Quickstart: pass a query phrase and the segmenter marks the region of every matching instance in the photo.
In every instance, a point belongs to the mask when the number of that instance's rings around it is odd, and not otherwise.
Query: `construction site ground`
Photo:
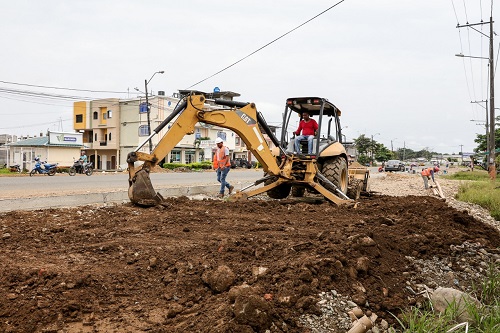
[[[392,173],[372,178],[372,189],[379,194],[361,198],[356,207],[339,207],[313,196],[300,199],[272,200],[265,197],[237,202],[205,197],[200,200],[184,197],[166,199],[162,205],[151,208],[134,207],[130,203],[28,211],[14,211],[0,214],[0,263],[0,332],[70,332],[347,332],[334,323],[347,316],[346,309],[357,304],[365,314],[375,313],[379,324],[383,319],[392,325],[401,310],[420,303],[426,295],[418,291],[439,287],[450,287],[471,292],[473,284],[484,278],[489,264],[499,258],[500,237],[498,224],[479,208],[453,200],[460,183],[439,178],[447,200],[442,200],[424,191],[421,176],[404,173]],[[341,308],[322,308],[321,293],[332,293],[350,300]],[[323,331],[314,320],[332,321]]]

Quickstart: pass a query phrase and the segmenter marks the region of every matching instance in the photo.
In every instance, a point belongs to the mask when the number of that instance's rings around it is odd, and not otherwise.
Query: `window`
[[[94,141],[97,142],[97,133],[95,133]]]
[[[195,161],[195,151],[187,150],[186,149],[185,154],[186,163],[194,163]]]
[[[240,137],[236,136],[235,140],[235,144],[236,146],[240,146],[241,145],[241,141]]]
[[[217,132],[217,137],[221,138],[223,141],[226,141],[226,133],[224,132],[219,132],[221,131]]]
[[[102,119],[105,120],[107,119],[107,113],[105,112],[103,113],[102,114]]]
[[[93,113],[93,119],[96,120],[98,119],[98,112],[96,111],[94,112]]]
[[[112,110],[108,110],[107,113],[107,117],[108,119],[112,118]]]
[[[109,133],[108,138],[109,141],[111,141],[111,136],[112,138],[111,133]]]
[[[181,151],[179,150],[172,150],[171,152],[170,163],[180,163],[181,161]]]
[[[81,114],[77,114],[76,117],[76,123],[83,123],[83,115]]]
[[[140,125],[139,128],[139,136],[149,136],[149,129],[148,125]]]

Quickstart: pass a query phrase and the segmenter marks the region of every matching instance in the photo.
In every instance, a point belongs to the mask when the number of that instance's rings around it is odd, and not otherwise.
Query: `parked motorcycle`
[[[93,173],[93,164],[92,162],[84,163],[80,160],[75,160],[73,166],[71,166],[68,172],[70,176],[74,176],[77,174],[75,173],[85,174],[90,177]]]
[[[21,173],[22,171],[22,170],[19,164],[15,164],[17,165],[13,165],[9,167],[10,171],[13,172]]]
[[[46,162],[41,162],[38,157],[35,160],[35,166],[30,172],[30,177],[31,177],[37,173],[42,174],[46,174],[50,176],[52,176],[56,174],[58,163],[52,164],[50,164]]]

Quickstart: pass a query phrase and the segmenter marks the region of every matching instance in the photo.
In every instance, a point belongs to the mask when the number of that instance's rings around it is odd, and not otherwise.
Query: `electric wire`
[[[126,92],[113,91],[99,90],[95,90],[81,89],[62,87],[47,86],[41,85],[37,85],[24,83],[20,83],[0,80],[0,83],[2,83],[14,85],[18,85],[25,86],[42,88],[53,89],[61,90],[80,91],[84,92],[103,93],[108,93],[119,94],[128,93]]]
[[[272,44],[284,37],[303,26],[320,16],[332,9],[346,0],[341,0],[335,4],[311,18],[292,29],[271,41],[254,51],[226,67],[211,75],[197,82],[186,88],[189,89],[215,76],[221,73],[239,63],[253,55]]]

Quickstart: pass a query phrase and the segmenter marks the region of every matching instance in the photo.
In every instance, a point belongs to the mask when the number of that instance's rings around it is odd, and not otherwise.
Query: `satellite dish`
[[[215,87],[213,90],[214,93],[216,93],[220,92],[220,88],[219,87]]]

